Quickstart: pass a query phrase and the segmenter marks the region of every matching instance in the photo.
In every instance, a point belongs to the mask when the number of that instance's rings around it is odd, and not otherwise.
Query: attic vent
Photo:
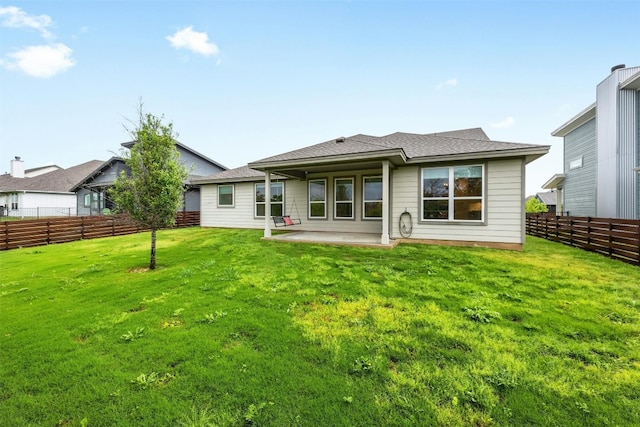
[[[616,65],[611,68],[611,72],[613,73],[615,71],[619,69],[622,69],[626,67],[626,65],[624,64],[618,64],[620,65]]]
[[[345,142],[345,137],[340,137],[336,139],[336,143],[341,143]]]

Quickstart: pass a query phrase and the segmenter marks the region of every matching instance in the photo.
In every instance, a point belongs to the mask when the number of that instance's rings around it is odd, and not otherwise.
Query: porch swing
[[[284,227],[296,225],[300,225],[301,221],[294,196],[293,201],[292,206],[291,206],[289,215],[277,216],[272,216],[274,223],[275,227]],[[293,208],[295,206],[297,218],[291,218]]]

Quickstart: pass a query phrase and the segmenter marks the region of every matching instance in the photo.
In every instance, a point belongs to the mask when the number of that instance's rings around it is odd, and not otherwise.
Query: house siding
[[[565,179],[563,188],[564,204],[558,211],[563,211],[575,216],[596,216],[596,188],[597,184],[596,152],[597,148],[596,135],[596,120],[593,119],[566,135],[564,139],[564,161]],[[571,162],[582,158],[582,167],[570,169]]]
[[[637,102],[638,92],[634,90],[620,90],[618,100],[618,151],[617,162],[618,180],[617,209],[616,216],[620,218],[639,218],[636,210],[638,202],[638,173],[633,169],[638,165],[637,161],[638,153],[638,138],[637,127],[638,119]]]
[[[523,163],[522,159],[488,161],[486,164],[485,177],[485,207],[486,211],[485,224],[477,224],[420,222],[420,166],[402,167],[395,170],[392,186],[392,217],[391,238],[400,238],[398,226],[400,216],[406,209],[412,216],[413,224],[412,239],[467,241],[524,244],[523,232],[524,207],[523,177],[522,173]]]
[[[287,230],[344,232],[381,233],[382,225],[381,220],[362,220],[362,180],[364,176],[381,175],[381,170],[366,170],[324,174],[310,174],[307,179],[327,179],[327,219],[308,219],[308,180],[302,181],[290,179],[285,181],[285,201],[284,210],[287,215],[301,220],[301,225],[289,226]],[[264,218],[254,218],[254,182],[234,183],[235,189],[235,207],[217,207],[217,184],[206,184],[201,186],[201,225],[207,227],[252,228],[263,229],[265,223]],[[333,187],[335,178],[354,178],[354,219],[333,219]]]
[[[635,218],[631,211],[637,197],[637,192],[633,191],[635,186],[632,162],[635,156],[636,147],[634,135],[635,129],[633,122],[636,118],[633,98],[637,95],[633,90],[619,90],[619,84],[639,71],[640,67],[617,69],[596,87],[596,98],[597,112],[596,116],[597,148],[597,208],[596,215],[600,217]]]

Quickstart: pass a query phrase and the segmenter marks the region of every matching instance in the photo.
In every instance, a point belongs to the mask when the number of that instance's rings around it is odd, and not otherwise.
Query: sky
[[[91,160],[107,160],[120,152],[120,143],[131,140],[129,132],[137,120],[139,107],[171,124],[183,144],[229,168],[338,137],[361,133],[380,137],[394,132],[427,133],[482,127],[492,140],[550,145],[550,153],[527,166],[526,194],[535,194],[553,174],[562,172],[563,140],[549,134],[595,101],[596,85],[605,79],[614,65],[640,66],[640,0],[570,1],[164,1],[20,1],[0,2],[0,174],[10,170],[10,160],[20,155],[27,169],[52,164],[66,168]]]

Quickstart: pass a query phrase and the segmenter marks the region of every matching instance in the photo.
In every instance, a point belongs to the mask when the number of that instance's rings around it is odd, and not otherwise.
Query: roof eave
[[[555,130],[551,134],[552,136],[563,137],[584,124],[588,122],[596,117],[596,105],[597,104],[593,103],[568,121]]]
[[[620,89],[625,90],[640,90],[640,72],[638,72],[630,77],[624,81],[620,83]]]
[[[565,174],[559,173],[561,174],[556,174],[553,176],[546,182],[542,185],[542,188],[551,190],[554,189],[562,188],[561,185],[563,182],[565,178]]]
[[[250,177],[244,177],[222,178],[203,178],[195,180],[192,180],[192,183],[201,185],[208,184],[232,183],[253,182],[260,182],[264,181],[265,177],[255,176]]]
[[[394,164],[402,164],[407,162],[407,157],[403,149],[399,149],[372,151],[372,152],[325,156],[279,161],[270,161],[264,162],[260,161],[247,164],[252,169],[264,171],[266,170],[285,169],[295,167],[303,167],[311,165],[324,165],[334,163],[342,163],[377,160],[389,160]]]
[[[525,163],[529,163],[537,158],[541,157],[549,152],[550,146],[544,145],[533,148],[504,150],[488,152],[462,153],[431,156],[416,157],[409,160],[406,164],[427,163],[454,161],[481,160],[490,159],[500,159],[518,157],[525,157]]]

